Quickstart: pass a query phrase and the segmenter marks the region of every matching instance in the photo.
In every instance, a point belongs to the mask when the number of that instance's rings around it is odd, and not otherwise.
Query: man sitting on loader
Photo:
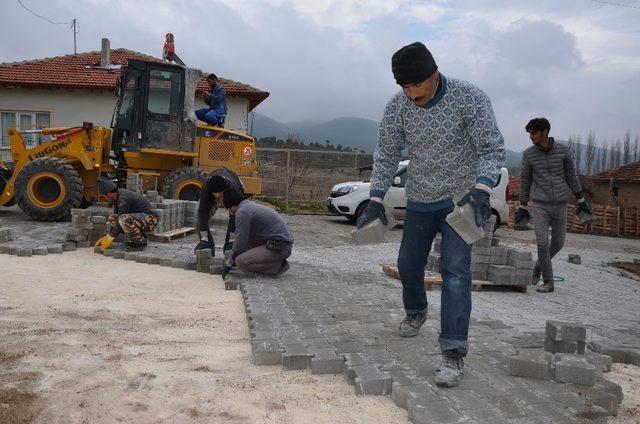
[[[207,80],[211,88],[209,93],[205,94],[204,102],[210,107],[195,110],[195,114],[198,119],[214,126],[224,126],[224,119],[227,113],[226,94],[226,90],[219,84],[217,76],[213,73],[208,75]]]
[[[126,251],[139,251],[144,250],[147,245],[147,240],[144,232],[149,232],[154,230],[158,222],[158,216],[152,208],[150,203],[145,197],[138,193],[130,190],[120,188],[112,181],[102,177],[98,179],[99,192],[106,197],[110,202],[114,204],[114,213],[108,217],[107,221],[110,228],[108,234],[101,238],[96,242],[96,246],[104,251],[112,244],[114,239],[120,234],[124,234],[127,240],[126,245]]]

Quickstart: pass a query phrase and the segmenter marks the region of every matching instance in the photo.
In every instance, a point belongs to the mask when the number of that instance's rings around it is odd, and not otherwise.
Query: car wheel
[[[357,207],[355,214],[353,216],[349,217],[349,220],[354,224],[356,223],[359,218],[362,214],[364,210],[367,206],[369,202],[369,200],[367,200],[363,202]]]

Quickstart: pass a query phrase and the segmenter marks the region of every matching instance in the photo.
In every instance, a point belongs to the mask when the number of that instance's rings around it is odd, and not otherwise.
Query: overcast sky
[[[326,120],[344,116],[364,117],[379,121],[386,102],[398,90],[390,71],[390,56],[399,48],[419,39],[431,49],[443,75],[472,81],[489,95],[509,149],[520,150],[530,145],[523,128],[530,117],[546,116],[552,123],[552,135],[565,139],[573,133],[585,137],[593,129],[598,140],[621,138],[628,129],[634,138],[640,131],[640,0],[595,1],[591,0],[339,0],[200,0],[196,1],[130,0],[21,0],[27,7],[53,21],[64,22],[75,18],[79,21],[78,52],[99,50],[101,37],[109,37],[112,48],[124,48],[160,56],[166,31],[176,34],[176,51],[187,65],[255,86],[272,94],[256,111],[281,121]],[[1,2],[0,27],[0,61],[17,61],[73,53],[73,37],[67,25],[53,25],[30,14],[15,0]]]

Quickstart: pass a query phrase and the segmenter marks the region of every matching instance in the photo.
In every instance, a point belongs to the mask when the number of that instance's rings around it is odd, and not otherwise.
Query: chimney
[[[110,42],[108,38],[102,38],[102,46],[101,53],[100,66],[103,67],[110,67]]]

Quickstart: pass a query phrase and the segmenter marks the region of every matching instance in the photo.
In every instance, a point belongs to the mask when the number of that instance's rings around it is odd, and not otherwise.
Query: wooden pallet
[[[148,235],[148,239],[152,241],[159,242],[169,243],[175,239],[187,236],[189,234],[195,232],[195,227],[181,227],[181,228],[161,233],[152,234]]]
[[[527,293],[528,285],[502,285],[484,280],[472,280],[472,291],[479,291],[484,287],[508,287],[520,293]],[[429,272],[425,272],[424,283],[426,291],[431,291],[432,287],[442,285],[442,279],[440,274]],[[394,278],[400,278],[397,267],[393,265],[381,263],[382,267],[384,273]]]

